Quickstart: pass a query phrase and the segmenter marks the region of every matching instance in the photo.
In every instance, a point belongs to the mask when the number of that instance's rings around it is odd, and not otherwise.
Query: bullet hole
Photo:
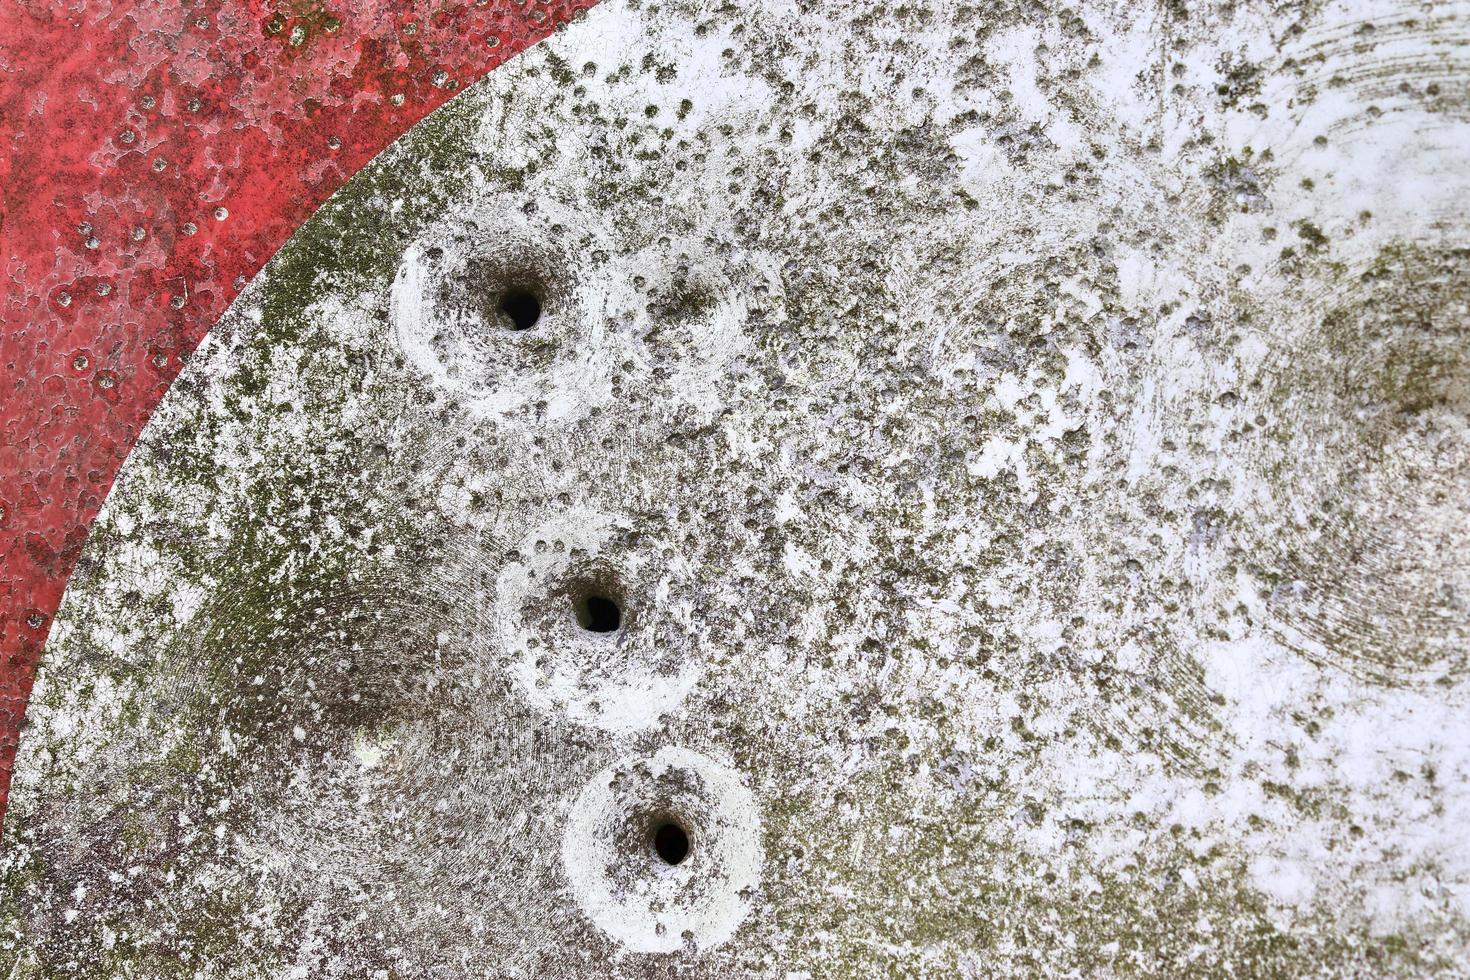
[[[532,291],[519,287],[513,287],[502,296],[498,308],[500,314],[508,323],[508,328],[517,331],[527,330],[535,326],[541,315],[541,301]]]
[[[578,598],[574,604],[574,611],[578,623],[583,629],[593,632],[608,633],[617,631],[621,627],[622,611],[617,601],[601,593],[589,593]]]
[[[653,836],[653,848],[658,857],[665,863],[671,866],[676,866],[685,860],[691,848],[688,832],[676,822],[668,821],[660,824],[655,828]]]

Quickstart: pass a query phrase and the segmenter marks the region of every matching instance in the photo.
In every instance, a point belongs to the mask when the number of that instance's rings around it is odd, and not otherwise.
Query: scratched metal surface
[[[1459,976],[1470,970],[1470,714],[1466,691],[1470,408],[1470,7],[1463,3],[1099,4],[607,3],[429,115],[316,213],[232,305],[150,421],[98,520],[57,618],[16,768],[0,938],[22,976],[516,977]],[[688,835],[684,856],[658,844],[670,823]]]

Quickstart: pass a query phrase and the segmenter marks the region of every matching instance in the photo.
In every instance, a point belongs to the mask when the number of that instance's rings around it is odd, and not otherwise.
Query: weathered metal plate
[[[26,975],[384,977],[1454,975],[1470,970],[1470,722],[1465,685],[1470,577],[1470,247],[1470,5],[1112,6],[645,4],[614,0],[463,92],[352,179],[244,290],[154,415],[97,521],[48,646],[13,787],[3,941]]]
[[[191,351],[247,281],[316,207],[384,146],[470,81],[588,8],[592,0],[483,0],[459,5],[354,2],[337,9],[315,2],[23,0],[0,9],[0,230],[5,266],[0,282],[0,372],[0,813],[2,817],[18,729],[42,645],[91,521],[145,421]]]

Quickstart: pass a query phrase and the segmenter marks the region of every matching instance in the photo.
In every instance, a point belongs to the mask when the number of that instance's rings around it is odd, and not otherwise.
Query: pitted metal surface
[[[163,402],[104,509],[60,613],[16,769],[3,942],[33,975],[393,977],[922,977],[1157,975],[1454,975],[1469,969],[1470,712],[1466,710],[1470,357],[1468,7],[1462,4],[1157,7],[925,4],[888,8],[830,0],[802,6],[609,3],[461,94],[356,177],[247,288]],[[655,839],[670,824],[687,836],[688,855],[671,862]],[[505,308],[523,292],[536,296],[534,324]]]

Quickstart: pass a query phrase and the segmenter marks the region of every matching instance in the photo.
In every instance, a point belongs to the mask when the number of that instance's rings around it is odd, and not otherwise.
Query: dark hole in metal
[[[676,823],[666,822],[657,827],[654,833],[653,846],[660,859],[669,865],[677,865],[684,861],[690,850],[690,842],[687,832]]]
[[[576,604],[575,610],[578,623],[583,628],[589,631],[602,633],[613,632],[621,627],[622,611],[618,603],[609,597],[598,594],[583,596]]]
[[[499,312],[509,320],[511,329],[518,331],[526,330],[536,325],[541,315],[541,301],[532,291],[516,287],[504,294],[499,305]]]

